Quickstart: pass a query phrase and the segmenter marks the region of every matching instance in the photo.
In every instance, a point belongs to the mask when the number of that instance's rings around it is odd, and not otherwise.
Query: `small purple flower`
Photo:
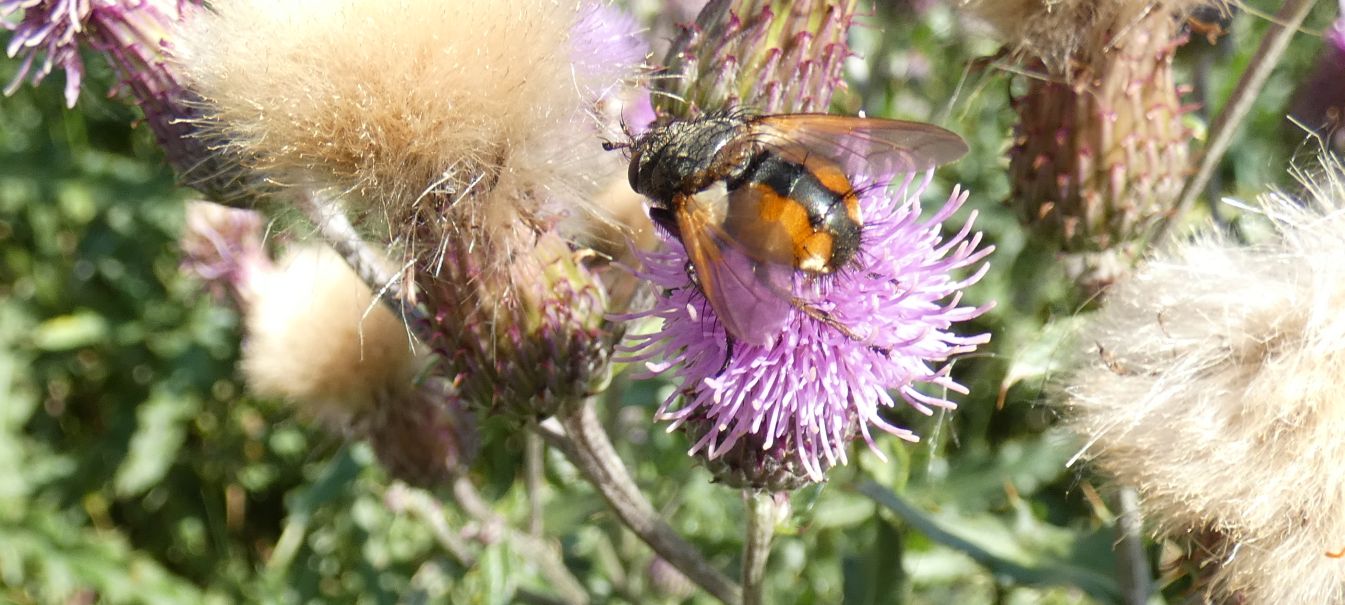
[[[1308,128],[1324,136],[1325,140],[1337,151],[1345,149],[1345,95],[1345,41],[1345,0],[1341,0],[1338,18],[1324,34],[1324,45],[1318,56],[1316,64],[1294,94],[1290,112],[1290,120],[1298,125]]]
[[[897,404],[892,392],[926,415],[935,407],[954,408],[950,400],[921,392],[920,384],[965,394],[966,390],[949,376],[949,367],[934,365],[989,341],[989,335],[956,336],[951,325],[977,317],[991,306],[962,306],[960,290],[980,278],[988,266],[982,263],[970,277],[955,279],[953,271],[979,264],[991,251],[972,230],[974,215],[958,233],[945,239],[940,227],[964,202],[967,194],[957,189],[936,214],[922,221],[919,197],[930,181],[909,176],[890,194],[885,179],[857,186],[866,223],[860,255],[850,265],[833,276],[810,279],[796,272],[794,293],[865,339],[862,343],[792,307],[782,333],[760,347],[736,341],[730,349],[724,329],[687,271],[688,256],[677,240],[666,234],[664,251],[641,254],[644,266],[637,272],[663,292],[652,309],[631,316],[663,320],[659,331],[638,336],[627,350],[633,361],[645,361],[652,376],[674,367],[681,387],[664,401],[658,415],[673,422],[671,429],[689,423],[694,440],[691,451],[711,460],[728,455],[744,484],[790,486],[801,480],[820,482],[827,468],[847,461],[846,446],[858,433],[872,447],[871,425],[903,439],[917,440],[913,431],[887,423],[880,410]],[[762,478],[782,470],[794,480]],[[744,457],[751,470],[743,471]]]
[[[268,254],[263,239],[266,226],[266,216],[256,211],[231,208],[208,202],[192,202],[187,205],[185,226],[179,243],[182,251],[181,267],[184,273],[198,278],[218,300],[231,302],[235,307],[244,308],[251,304],[259,275],[274,271],[275,267]]]
[[[51,2],[28,0],[1,0],[0,5],[0,23],[8,30],[14,32],[6,47],[7,57],[14,58],[22,52],[24,56],[15,77],[6,86],[3,92],[7,96],[15,92],[26,78],[36,86],[58,66],[66,73],[65,97],[68,106],[73,107],[78,99],[84,68],[79,52],[80,34],[85,30],[86,20],[92,9],[89,0],[58,0]],[[14,23],[13,14],[23,10],[23,18]]]
[[[14,33],[6,46],[7,57],[13,58],[23,55],[22,62],[15,76],[5,87],[4,95],[12,94],[25,79],[37,86],[58,66],[66,73],[65,97],[68,106],[73,107],[77,101],[85,69],[79,51],[81,42],[87,42],[96,50],[107,53],[126,81],[133,86],[137,85],[135,74],[160,63],[166,25],[180,18],[187,0],[0,0],[0,25]],[[21,11],[24,15],[16,21],[13,16]]]
[[[200,11],[200,0],[0,0],[0,24],[14,33],[6,46],[9,58],[23,56],[17,73],[4,89],[5,96],[13,93],[26,80],[37,86],[58,66],[66,72],[65,99],[71,108],[77,101],[85,68],[80,53],[82,43],[103,56],[118,73],[119,83],[109,95],[129,90],[129,99],[139,106],[168,160],[185,184],[198,189],[214,201],[234,205],[249,205],[267,186],[218,149],[221,143],[203,135],[198,98],[184,87],[179,65],[173,62],[175,28]]]

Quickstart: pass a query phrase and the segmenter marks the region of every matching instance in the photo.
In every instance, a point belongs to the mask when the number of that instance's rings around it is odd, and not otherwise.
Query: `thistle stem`
[[[567,568],[556,546],[543,539],[512,527],[505,518],[497,514],[481,496],[473,483],[466,477],[458,476],[453,479],[454,500],[460,508],[483,524],[503,532],[505,538],[517,552],[535,564],[563,602],[572,605],[585,605],[591,601],[583,585]]]
[[[742,602],[741,589],[731,580],[708,563],[700,553],[665,522],[635,484],[598,420],[591,401],[586,401],[574,409],[539,424],[534,428],[547,442],[565,455],[604,498],[623,524],[639,537],[656,553],[704,590],[725,603],[736,605]]]
[[[762,605],[765,571],[775,527],[775,507],[774,495],[764,491],[754,490],[743,490],[743,497],[747,520],[744,539],[742,562],[743,605]]]
[[[1287,47],[1293,35],[1299,28],[1314,4],[1314,0],[1286,0],[1270,24],[1251,62],[1241,76],[1230,98],[1211,125],[1208,143],[1195,172],[1185,183],[1175,207],[1166,220],[1160,223],[1149,243],[1162,242],[1169,236],[1172,225],[1188,212],[1204,190],[1232,142],[1233,138]]]
[[[396,482],[388,488],[385,499],[390,504],[389,508],[397,512],[405,511],[425,524],[441,547],[456,563],[465,568],[469,568],[476,564],[476,558],[463,538],[450,527],[445,517],[441,503],[423,491],[415,489],[401,482]]]
[[[404,324],[414,337],[422,343],[430,342],[431,322],[416,308],[407,302],[401,291],[400,276],[391,274],[383,268],[383,260],[375,251],[358,233],[339,205],[335,201],[315,192],[303,191],[297,197],[295,204],[318,231],[323,240],[340,255],[359,277],[393,313],[402,319]]]
[[[1150,569],[1143,545],[1141,512],[1138,495],[1134,487],[1125,487],[1119,492],[1120,515],[1117,523],[1119,580],[1123,601],[1127,605],[1143,605],[1148,602],[1151,585]]]
[[[543,484],[544,445],[539,435],[529,432],[525,437],[525,486],[529,505],[528,532],[536,537],[543,534],[543,508],[541,492]]]

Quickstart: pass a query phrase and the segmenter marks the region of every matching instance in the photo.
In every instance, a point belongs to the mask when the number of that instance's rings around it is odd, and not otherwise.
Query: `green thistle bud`
[[[574,252],[554,231],[537,235],[534,245],[510,249],[505,267],[484,266],[485,258],[465,243],[448,243],[439,274],[418,273],[418,288],[428,308],[434,309],[435,334],[430,344],[457,376],[464,399],[491,412],[536,419],[554,414],[562,403],[576,401],[603,389],[610,376],[609,360],[611,348],[621,332],[603,318],[607,308],[607,293],[593,272],[584,265],[583,252]]]
[[[745,105],[764,113],[826,111],[837,88],[843,86],[842,71],[845,59],[851,54],[845,37],[855,15],[855,0],[825,1],[736,0],[711,2],[694,25],[686,27],[668,54],[669,78],[658,81],[666,95],[655,96],[656,109],[662,114],[685,116],[711,109],[722,109]]]
[[[1188,144],[1193,135],[1182,119],[1191,109],[1182,103],[1172,64],[1174,50],[1185,40],[1181,30],[1184,16],[1200,2],[1173,0],[1158,3],[1111,0],[1100,2],[1069,0],[1061,2],[1026,1],[1013,3],[1013,11],[996,2],[972,2],[971,6],[999,28],[1029,71],[1042,74],[1029,80],[1026,91],[1012,101],[1019,118],[1010,155],[1011,201],[1021,220],[1041,237],[1055,242],[1066,255],[1067,267],[1084,290],[1093,291],[1110,283],[1132,263],[1146,234],[1172,211],[1190,166]]]

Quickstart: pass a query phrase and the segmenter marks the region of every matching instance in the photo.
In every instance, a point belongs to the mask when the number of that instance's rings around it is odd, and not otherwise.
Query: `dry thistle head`
[[[963,0],[968,10],[992,24],[1017,58],[1033,73],[1023,94],[1012,101],[1019,118],[1010,155],[1011,200],[1023,222],[1070,254],[1068,265],[1085,291],[1094,291],[1112,281],[1135,258],[1140,239],[1171,210],[1188,171],[1188,145],[1192,131],[1181,122],[1189,108],[1183,105],[1172,67],[1173,51],[1185,40],[1180,30],[1189,12],[1210,2],[1189,0]]]
[[[254,276],[253,295],[245,310],[246,337],[241,368],[251,389],[260,396],[290,399],[306,413],[335,427],[349,426],[355,417],[367,414],[381,394],[411,384],[422,364],[414,353],[405,327],[389,310],[374,300],[371,291],[336,254],[326,247],[301,247],[290,250],[278,261],[275,270]]]
[[[590,196],[618,166],[601,148],[592,116],[596,104],[640,58],[622,47],[603,55],[582,44],[614,45],[610,34],[592,24],[591,9],[576,4],[507,0],[492,2],[406,0],[393,9],[374,0],[303,0],[281,3],[260,0],[226,0],[212,4],[214,11],[186,25],[180,52],[192,88],[204,98],[206,116],[217,123],[218,143],[278,182],[339,191],[364,220],[384,220],[392,241],[430,255],[443,235],[490,243],[494,231],[512,229],[517,222],[550,223],[587,208]],[[422,223],[435,223],[442,234],[423,233]]]
[[[475,423],[452,382],[438,377],[417,378],[425,363],[424,356],[415,354],[405,327],[333,251],[317,247],[299,247],[288,252],[271,271],[249,273],[250,284],[238,289],[251,295],[238,301],[245,317],[246,334],[241,369],[253,393],[290,402],[303,414],[350,438],[369,438],[379,460],[391,474],[416,485],[442,484],[468,464],[475,448]]]
[[[337,256],[325,248],[298,248],[275,264],[268,258],[262,238],[263,219],[259,213],[200,202],[191,204],[182,240],[184,270],[203,281],[213,292],[230,301],[244,315],[247,328],[242,369],[252,391],[291,402],[304,415],[349,438],[368,438],[380,462],[392,475],[419,486],[441,485],[468,464],[475,450],[475,421],[460,399],[457,385],[438,377],[415,379],[424,359],[412,353],[406,330]]]
[[[1268,241],[1246,247],[1219,235],[1209,235],[1158,256],[1110,291],[1102,309],[1082,332],[1077,369],[1066,385],[1069,424],[1087,442],[1083,454],[1120,484],[1137,487],[1146,513],[1161,534],[1185,545],[1203,569],[1202,585],[1218,600],[1254,603],[1345,603],[1345,574],[1340,561],[1326,555],[1345,548],[1345,475],[1339,462],[1339,440],[1345,429],[1345,254],[1345,172],[1336,163],[1307,181],[1306,200],[1279,194],[1265,196],[1260,205],[1275,231]]]
[[[620,172],[619,157],[602,150],[603,119],[624,78],[645,56],[632,21],[602,4],[507,0],[499,2],[405,0],[392,9],[374,0],[270,2],[263,0],[224,0],[184,34],[186,66],[225,147],[280,182],[340,192],[365,228],[405,255],[410,294],[436,321],[430,346],[444,356],[470,402],[535,417],[605,381],[610,335],[598,328],[606,311],[603,288],[586,266],[588,255],[572,249],[592,215],[602,215],[592,200]]]

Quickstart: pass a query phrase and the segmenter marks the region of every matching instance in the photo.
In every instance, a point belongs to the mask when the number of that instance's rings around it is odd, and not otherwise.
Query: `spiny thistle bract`
[[[1068,424],[1087,442],[1082,453],[1119,483],[1138,489],[1146,517],[1160,533],[1186,548],[1206,591],[1220,601],[1255,603],[1345,603],[1345,567],[1326,554],[1345,548],[1345,477],[1339,462],[1340,437],[1345,433],[1345,253],[1345,171],[1333,164],[1307,180],[1304,199],[1280,193],[1264,196],[1259,207],[1274,231],[1265,241],[1245,246],[1224,235],[1208,234],[1158,255],[1108,292],[1102,310],[1081,330],[1077,359],[1080,366],[1066,382]]]
[[[674,49],[670,61],[675,72],[664,74],[657,83],[665,94],[655,98],[656,106],[673,115],[692,115],[709,110],[719,110],[745,105],[762,113],[797,112],[826,112],[834,90],[843,85],[842,72],[845,61],[851,54],[845,37],[855,18],[856,0],[827,1],[817,0],[783,3],[766,0],[743,0],[731,3],[727,15],[703,28],[695,25],[684,28],[685,46]]]
[[[810,280],[795,273],[791,292],[870,341],[861,342],[797,308],[790,308],[782,331],[762,346],[736,342],[730,354],[726,331],[687,269],[690,259],[676,236],[662,231],[663,251],[642,254],[639,274],[660,292],[652,307],[631,315],[656,321],[656,330],[636,336],[625,350],[630,359],[645,362],[650,374],[670,373],[679,386],[663,403],[658,416],[685,431],[692,442],[691,453],[700,457],[718,480],[732,486],[785,490],[824,480],[827,469],[846,461],[849,444],[858,437],[873,445],[872,427],[914,441],[914,432],[892,425],[881,412],[901,399],[926,414],[934,407],[954,407],[949,399],[920,392],[920,384],[965,393],[939,363],[988,341],[988,335],[956,336],[952,325],[974,318],[987,308],[961,304],[959,289],[980,278],[988,252],[969,223],[952,237],[943,237],[940,226],[967,198],[956,190],[941,208],[922,220],[920,197],[929,182],[929,175],[853,174],[852,178],[865,224],[858,259],[827,278]],[[752,1],[733,3],[723,22],[704,24],[673,57],[686,77],[668,76],[664,84],[675,96],[692,102],[663,101],[664,111],[689,112],[721,109],[719,103],[784,112],[826,109],[839,80],[841,62],[850,55],[844,39],[854,16],[854,2],[804,2],[782,5]],[[953,277],[956,270],[979,267],[964,281]]]
[[[436,325],[427,344],[444,357],[474,403],[523,417],[548,416],[562,403],[579,399],[607,378],[607,353],[618,331],[598,328],[607,309],[602,285],[587,264],[592,256],[571,248],[586,226],[605,219],[595,195],[620,173],[619,159],[602,150],[602,100],[618,95],[645,52],[629,18],[596,3],[494,2],[399,0],[394,8],[374,0],[271,2],[260,0],[216,1],[214,14],[195,20],[184,33],[183,58],[194,89],[202,96],[219,145],[273,180],[339,195],[364,229],[403,257],[409,298],[423,307]]]

